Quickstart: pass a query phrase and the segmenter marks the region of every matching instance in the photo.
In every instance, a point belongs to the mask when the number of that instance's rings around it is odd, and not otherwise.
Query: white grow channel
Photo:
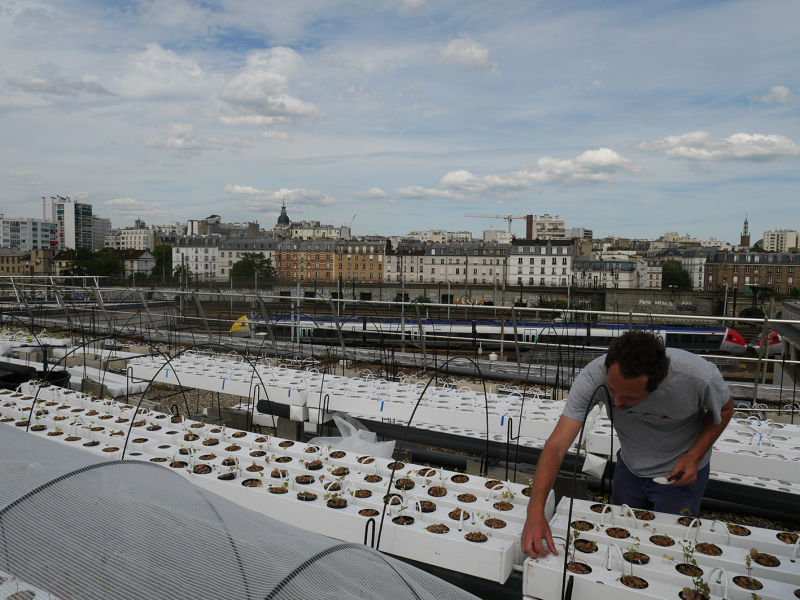
[[[651,598],[676,599],[684,588],[708,583],[712,599],[751,600],[753,592],[763,600],[786,600],[800,596],[800,542],[796,534],[752,527],[742,528],[715,521],[700,520],[583,501],[574,501],[571,525],[567,523],[569,499],[563,498],[550,522],[561,555],[528,559],[525,564],[523,590],[527,599],[550,600],[560,598],[564,560],[580,564],[579,573],[568,572],[574,579],[573,598]],[[566,552],[566,539],[577,528],[580,532],[574,545]],[[696,567],[695,578],[689,575]]]
[[[126,435],[131,428],[125,459],[152,461],[231,501],[294,526],[348,542],[363,544],[373,517],[377,538],[385,496],[392,494],[380,537],[381,551],[503,583],[516,565],[522,565],[519,539],[525,519],[527,499],[522,485],[355,454],[183,419],[141,409],[135,416],[133,406],[51,386],[40,390],[29,433],[112,460],[121,459]],[[10,427],[25,427],[33,400],[32,385],[23,385],[18,393],[0,392],[0,422]],[[339,508],[330,500],[344,499],[346,506]],[[387,486],[394,470],[392,490]]]

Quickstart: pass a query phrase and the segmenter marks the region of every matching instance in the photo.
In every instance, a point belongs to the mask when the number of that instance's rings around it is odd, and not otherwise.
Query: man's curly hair
[[[606,370],[613,364],[618,364],[620,372],[625,379],[634,379],[644,375],[648,375],[647,388],[648,393],[655,391],[661,381],[667,377],[669,366],[669,360],[664,347],[654,335],[643,331],[629,331],[612,341],[605,359]]]

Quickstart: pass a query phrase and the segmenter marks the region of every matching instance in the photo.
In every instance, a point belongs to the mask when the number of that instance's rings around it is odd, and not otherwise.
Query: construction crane
[[[500,215],[494,214],[484,214],[471,213],[463,215],[464,217],[487,218],[492,218],[503,219],[508,221],[508,233],[511,234],[512,220],[517,219],[525,219],[528,217],[526,216]]]

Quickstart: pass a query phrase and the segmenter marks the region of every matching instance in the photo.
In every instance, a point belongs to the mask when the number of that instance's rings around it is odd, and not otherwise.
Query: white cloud
[[[165,210],[160,203],[156,202],[149,203],[137,200],[129,197],[124,197],[102,202],[108,211],[113,214],[130,217],[152,216],[161,217],[166,217],[170,216],[169,211]]]
[[[427,0],[390,0],[385,3],[385,6],[393,10],[397,10],[397,13],[409,15],[419,12],[430,4]]]
[[[436,188],[427,188],[420,186],[410,186],[394,190],[398,195],[407,198],[435,197],[456,200],[474,201],[481,197],[490,196],[496,198],[517,198],[525,191],[532,190],[534,184],[565,186],[585,185],[595,183],[613,183],[612,173],[643,174],[644,168],[607,147],[598,150],[584,152],[574,159],[561,160],[550,157],[542,157],[535,163],[512,172],[479,177],[466,170],[451,171],[442,177]]]
[[[460,38],[452,41],[441,48],[439,54],[439,62],[454,64],[462,67],[465,71],[478,70],[490,70],[492,75],[499,79],[498,64],[491,60],[488,47],[471,39],[468,34],[463,34]]]
[[[789,88],[784,86],[774,86],[770,88],[770,93],[760,97],[751,97],[751,99],[759,102],[771,104],[776,103],[780,103],[785,104],[800,101],[800,96],[793,94]]]
[[[284,141],[288,141],[292,139],[291,135],[285,132],[281,132],[272,130],[266,130],[261,133],[260,136],[263,139],[272,139]]]
[[[183,124],[179,123],[170,125],[160,130],[159,134],[145,139],[144,145],[158,149],[171,150],[186,154],[198,154],[204,150],[220,150],[226,148],[236,148],[251,147],[247,142],[237,137],[225,137],[207,136],[199,134],[191,124]]]
[[[386,199],[388,196],[388,194],[380,188],[375,187],[364,191],[357,192],[354,196],[362,198],[379,199]]]
[[[293,211],[304,212],[306,206],[320,206],[329,205],[335,202],[335,197],[329,195],[318,190],[302,188],[288,189],[282,189],[275,191],[257,189],[251,186],[244,186],[236,184],[229,184],[224,188],[224,192],[233,194],[244,195],[249,197],[241,203],[248,210],[255,212],[265,212],[270,213],[279,210],[284,201],[291,203]]]
[[[22,170],[16,169],[10,169],[5,172],[12,177],[23,179],[25,185],[37,186],[45,184],[41,174],[31,171]]]
[[[81,78],[70,76],[53,78],[37,77],[26,78],[20,77],[11,77],[6,80],[9,84],[31,93],[39,93],[60,96],[75,96],[82,93],[100,95],[114,95],[97,81],[95,77],[85,75]]]
[[[260,51],[249,56],[246,68],[226,82],[219,93],[219,98],[226,104],[220,119],[221,123],[227,125],[254,125],[261,126],[279,123],[291,123],[314,118],[321,118],[326,115],[314,104],[306,102],[287,93],[288,83],[287,73],[295,71],[302,67],[302,58],[290,48],[277,47],[266,51]]]
[[[165,49],[157,43],[146,44],[146,50],[129,56],[123,68],[123,74],[115,78],[110,87],[123,97],[134,99],[155,100],[169,98],[207,98],[223,82],[218,75],[206,72],[191,58],[178,55],[174,51]]]
[[[746,160],[759,161],[769,160],[784,156],[792,156],[800,154],[800,148],[789,138],[779,135],[770,135],[738,133],[723,139],[711,137],[710,132],[696,131],[677,136],[669,136],[653,141],[639,143],[637,147],[642,150],[664,150],[667,156],[694,161]]]

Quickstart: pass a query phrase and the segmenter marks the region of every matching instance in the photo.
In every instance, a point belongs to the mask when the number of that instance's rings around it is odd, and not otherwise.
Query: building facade
[[[718,252],[708,257],[704,286],[705,291],[719,291],[726,288],[730,290],[735,289],[740,293],[752,293],[755,288],[767,288],[776,294],[789,295],[793,287],[800,287],[796,280],[796,269],[800,268],[800,254],[775,253],[727,252]]]
[[[344,284],[357,281],[361,283],[380,283],[385,281],[385,268],[389,245],[385,238],[361,238],[359,239],[341,240],[335,243],[334,279]]]
[[[0,215],[0,247],[24,251],[33,250],[50,249],[58,246],[58,228],[57,223],[45,220],[29,218],[10,218]]]
[[[533,215],[533,239],[539,239],[562,240],[566,238],[565,221],[558,216],[552,217],[547,213],[540,216]]]
[[[509,250],[507,284],[512,285],[565,286],[571,283],[573,257],[575,253],[575,247],[572,240],[515,240]]]
[[[220,242],[218,251],[219,255],[218,280],[230,279],[231,269],[242,257],[243,253],[260,254],[265,258],[270,260],[277,271],[276,262],[277,258],[277,247],[276,240],[271,238],[257,237],[238,237],[226,239]]]
[[[111,224],[111,219],[107,218],[103,218],[96,215],[92,215],[93,223],[93,245],[92,249],[96,251],[106,247],[105,240],[106,237],[112,229]]]
[[[763,239],[764,246],[763,247],[765,251],[784,253],[789,252],[790,249],[796,249],[800,248],[800,234],[794,230],[776,230],[774,231],[765,231]]]
[[[121,229],[112,229],[105,237],[104,246],[117,250],[146,250],[152,252],[155,248],[157,236],[156,231],[148,228],[144,221],[137,220],[134,226]]]
[[[66,197],[55,196],[51,200],[51,221],[57,224],[58,249],[72,249],[83,248],[92,250],[94,245],[92,204],[75,202]]]

